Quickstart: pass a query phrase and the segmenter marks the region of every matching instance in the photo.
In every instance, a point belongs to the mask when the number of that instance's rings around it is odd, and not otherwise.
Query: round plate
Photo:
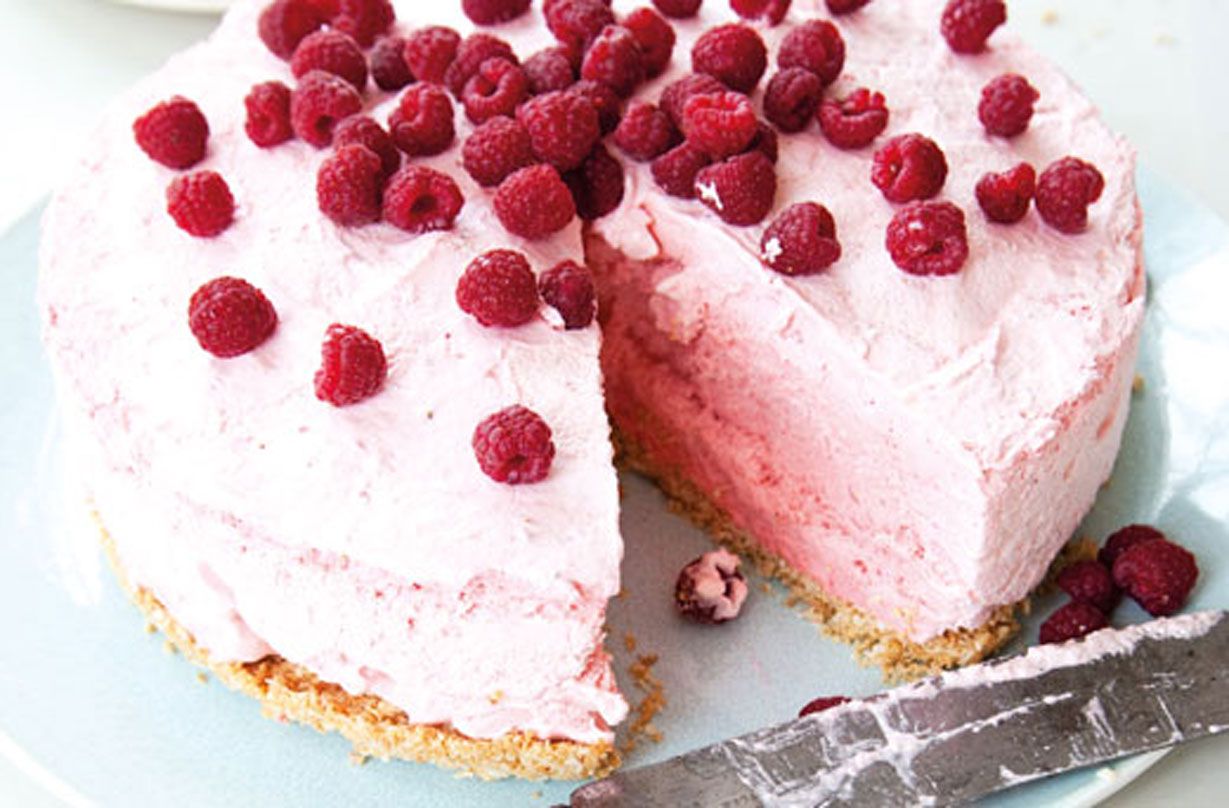
[[[130,5],[156,9],[194,13],[220,13],[226,10],[231,4],[232,0],[111,0],[122,5]]]
[[[351,763],[344,740],[261,718],[256,703],[204,678],[154,636],[111,581],[79,503],[65,500],[52,385],[40,347],[35,306],[37,213],[31,213],[0,240],[2,335],[0,347],[9,376],[1,389],[0,428],[7,442],[0,478],[0,612],[9,616],[0,655],[0,752],[59,791],[106,804],[125,804],[138,792],[150,804],[243,804],[451,806],[548,805],[565,801],[572,785],[466,781],[432,767],[402,763]],[[1211,259],[1229,248],[1229,229],[1181,194],[1144,177],[1140,187],[1148,221],[1147,254],[1152,289],[1139,369],[1144,389],[1136,394],[1118,466],[1081,530],[1098,539],[1127,522],[1149,521],[1170,532],[1197,553],[1204,571],[1189,608],[1229,607],[1229,430],[1221,427],[1229,412],[1229,329],[1221,313],[1228,280]],[[665,735],[660,744],[643,740],[626,758],[628,766],[651,762],[706,743],[793,717],[800,706],[819,694],[867,695],[883,688],[877,672],[855,666],[847,647],[824,638],[786,602],[779,587],[753,579],[747,612],[736,622],[715,628],[686,625],[671,613],[672,578],[683,564],[711,546],[706,536],[670,513],[657,490],[637,477],[624,477],[625,596],[611,602],[611,641],[622,688],[634,705],[643,695],[626,672],[636,655],[659,654],[653,673],[664,684],[667,707],[653,722]],[[995,805],[1089,805],[1121,787],[1157,757],[1153,755],[1056,777],[996,796]],[[1038,621],[1060,601],[1042,597],[1012,651],[1035,640]],[[1145,619],[1134,603],[1124,603],[1113,617],[1118,624]]]

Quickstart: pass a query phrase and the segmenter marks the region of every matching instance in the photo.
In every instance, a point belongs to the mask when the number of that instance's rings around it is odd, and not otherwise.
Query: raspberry
[[[345,80],[324,71],[312,71],[304,76],[292,93],[290,108],[292,128],[299,138],[319,148],[331,144],[334,128],[337,122],[359,112],[362,107],[362,100],[357,90]]]
[[[397,107],[389,116],[389,131],[398,148],[412,156],[429,156],[443,152],[451,145],[455,137],[454,113],[452,104],[446,93],[437,85],[421,83],[408,88],[402,96]]]
[[[467,117],[473,124],[480,124],[496,116],[514,114],[516,108],[529,94],[529,82],[523,70],[517,65],[503,58],[488,59],[467,83],[462,96]]]
[[[234,201],[226,182],[216,171],[201,171],[178,176],[167,187],[167,210],[179,227],[195,237],[214,237],[227,229],[234,219]]]
[[[1041,625],[1039,639],[1042,644],[1060,643],[1079,638],[1108,626],[1108,621],[1104,613],[1091,604],[1073,600],[1056,611]]]
[[[614,142],[621,150],[637,161],[645,161],[653,159],[669,150],[679,141],[679,134],[668,115],[654,105],[642,102],[633,102],[616,129],[613,136]]]
[[[762,19],[770,25],[774,26],[780,23],[788,13],[792,0],[730,0],[730,7],[741,17],[748,20],[757,20]]]
[[[368,75],[367,63],[362,51],[354,40],[345,34],[330,30],[313,32],[304,38],[295,50],[290,62],[292,73],[296,78],[300,78],[310,71],[319,70],[339,76],[353,85],[361,93],[366,86]]]
[[[199,287],[190,299],[188,314],[190,330],[204,350],[220,358],[230,358],[252,351],[268,339],[277,326],[276,311],[261,291],[244,280],[232,277],[218,277]]]
[[[889,114],[883,94],[860,88],[842,100],[827,100],[821,103],[818,114],[820,127],[829,142],[841,149],[857,149],[869,145],[888,126]]]
[[[390,0],[337,0],[337,13],[331,20],[332,27],[352,37],[364,48],[371,46],[377,37],[386,32],[392,25],[395,19],[395,11]]]
[[[747,226],[763,221],[773,206],[777,183],[775,169],[770,159],[761,152],[753,151],[701,169],[695,179],[696,193],[703,203],[715,212],[728,224]]]
[[[949,0],[942,14],[941,21],[941,33],[953,51],[966,54],[977,53],[983,50],[986,42],[995,29],[1004,23],[1007,17],[1007,9],[1003,0]]]
[[[740,558],[722,548],[705,554],[686,565],[677,578],[675,589],[675,606],[681,615],[693,621],[706,624],[719,624],[737,618],[748,593],[748,588],[744,577],[739,570]]]
[[[841,248],[836,236],[836,227],[832,214],[823,206],[811,201],[792,205],[784,210],[766,229],[761,239],[761,260],[768,267],[782,274],[793,276],[820,273],[840,258]]]
[[[968,247],[964,213],[960,208],[948,202],[913,202],[897,212],[889,224],[886,236],[886,246],[895,264],[907,273],[920,276],[953,274],[959,271],[968,257]]]
[[[548,28],[560,42],[570,47],[582,50],[607,26],[616,22],[614,15],[608,5],[598,0],[547,0],[544,4],[544,12]]]
[[[582,62],[581,73],[582,78],[607,84],[621,97],[627,97],[645,77],[644,57],[637,39],[628,29],[618,25],[608,25],[602,30],[589,47]]]
[[[757,134],[759,122],[749,99],[744,94],[726,91],[721,93],[693,95],[685,104],[683,130],[687,139],[716,159],[721,159],[740,153],[746,149]]]
[[[314,378],[315,393],[318,399],[338,407],[351,405],[369,398],[382,388],[387,374],[387,362],[380,342],[364,331],[354,326],[334,323],[328,327],[322,347],[322,362]]]
[[[252,142],[262,148],[275,146],[293,137],[293,131],[290,121],[290,108],[291,90],[279,81],[270,81],[254,85],[249,92],[244,101],[246,112],[245,131]]]
[[[382,212],[385,220],[403,230],[416,234],[432,231],[451,229],[464,204],[464,197],[454,180],[447,175],[429,167],[417,165],[407,165],[392,176],[384,192]]]
[[[478,184],[484,187],[493,187],[498,185],[509,175],[519,169],[532,165],[535,161],[528,133],[520,123],[505,117],[496,117],[478,127],[466,140],[462,149],[463,167]]]
[[[783,40],[779,49],[777,58],[780,68],[798,67],[809,70],[817,75],[826,86],[834,82],[843,68],[845,59],[845,44],[839,30],[832,23],[825,20],[810,20],[796,26]]]
[[[524,255],[513,250],[497,249],[482,254],[470,263],[459,280],[456,290],[456,299],[459,307],[485,327],[516,327],[526,324],[535,317],[539,307],[539,299],[536,282],[528,261]]]
[[[782,131],[788,133],[798,132],[805,128],[816,113],[822,99],[824,85],[816,75],[802,68],[785,68],[772,77],[767,87],[763,102],[765,117]]]
[[[943,188],[947,174],[947,163],[942,150],[930,139],[918,134],[907,134],[894,137],[874,153],[871,177],[872,181],[889,201],[899,203],[932,198]]]
[[[1198,569],[1194,556],[1184,548],[1166,539],[1151,539],[1131,545],[1115,560],[1112,572],[1114,582],[1154,617],[1172,615],[1184,606],[1197,579]]]
[[[646,6],[634,11],[625,18],[622,23],[633,35],[641,48],[642,62],[646,77],[652,78],[661,74],[669,64],[677,37],[672,26],[658,13]]]
[[[659,102],[660,107],[669,115],[675,126],[681,129],[683,125],[685,105],[692,96],[698,94],[709,94],[725,92],[729,89],[717,79],[705,73],[693,73],[670,84],[663,90]]]
[[[367,116],[357,115],[346,119],[337,125],[334,132],[334,146],[338,148],[352,144],[362,145],[377,155],[381,161],[381,181],[385,180],[401,166],[401,154],[394,144],[390,135],[373,119]]]
[[[513,485],[537,483],[548,475],[555,453],[550,427],[539,415],[525,407],[517,405],[502,410],[484,419],[476,428],[472,438],[472,447],[479,465],[486,475],[497,482]]]
[[[598,144],[580,167],[562,176],[572,195],[578,216],[587,221],[597,220],[615,210],[622,201],[624,193],[624,174],[622,164],[611,155],[602,145]]]
[[[439,26],[431,26],[414,31],[407,35],[403,55],[404,60],[414,77],[420,81],[440,84],[444,83],[447,70],[455,60],[461,40],[460,34],[450,28]]]
[[[309,0],[275,0],[263,10],[258,20],[258,32],[261,39],[272,53],[283,59],[289,59],[300,42],[309,34],[319,29],[327,20]]]
[[[798,713],[799,718],[816,713],[822,712],[835,707],[850,702],[849,698],[842,696],[833,696],[829,697],[821,697],[814,699],[806,704]]]
[[[779,151],[778,137],[776,131],[770,126],[762,122],[758,123],[757,133],[748,146],[746,151],[758,151],[768,158],[774,164],[778,161]]]
[[[978,111],[979,118],[988,134],[1009,138],[1023,133],[1029,125],[1039,93],[1025,78],[1016,74],[1004,74],[989,82],[982,90]]]
[[[695,72],[709,74],[734,90],[749,94],[756,86],[767,68],[767,50],[760,35],[746,25],[731,23],[712,28],[698,39],[692,49],[692,65]]]
[[[712,163],[711,158],[703,151],[691,143],[685,142],[653,160],[650,168],[655,181],[667,194],[678,198],[689,199],[696,197],[695,184],[696,178],[700,171]]]
[[[484,62],[490,59],[501,58],[516,64],[520,63],[510,45],[502,39],[481,32],[472,34],[460,43],[455,52],[455,58],[444,72],[443,83],[455,97],[461,98],[465,87],[471,77],[478,72]]]
[[[1153,527],[1141,524],[1132,524],[1120,529],[1108,537],[1104,545],[1098,554],[1098,561],[1111,570],[1118,557],[1129,547],[1141,542],[1154,539],[1166,539],[1165,534]]]
[[[371,76],[375,83],[381,90],[390,91],[399,90],[414,81],[414,76],[404,58],[406,40],[400,36],[390,35],[377,40],[369,55],[369,64]]]
[[[1075,601],[1087,603],[1108,615],[1118,603],[1121,593],[1113,581],[1110,571],[1100,562],[1093,560],[1084,560],[1067,567],[1057,577],[1057,585]]]
[[[576,213],[575,203],[569,188],[552,165],[536,165],[521,169],[508,176],[499,186],[494,197],[494,209],[501,223],[510,233],[532,240],[546,237],[566,227]]]
[[[379,155],[362,145],[355,143],[342,146],[321,164],[317,176],[317,197],[319,209],[331,220],[341,226],[359,226],[378,221],[381,210],[382,165]]]
[[[1034,195],[1036,179],[1036,172],[1029,163],[1021,163],[1008,171],[1001,173],[987,173],[976,183],[975,192],[979,204],[989,221],[1007,224],[1018,222],[1026,215]]]
[[[1087,207],[1099,198],[1104,188],[1104,178],[1093,165],[1073,157],[1065,157],[1052,164],[1043,171],[1038,180],[1035,195],[1037,211],[1047,224],[1063,233],[1077,234],[1087,227]]]
[[[696,16],[703,0],[652,0],[654,6],[665,16],[674,19],[686,19]]]
[[[530,0],[462,0],[462,8],[466,16],[476,24],[486,26],[499,24],[513,20],[525,13],[529,8]]]
[[[567,89],[568,93],[588,101],[597,110],[600,131],[603,135],[614,131],[620,121],[621,105],[621,98],[607,85],[600,82],[581,79]]]
[[[529,133],[533,149],[538,158],[564,171],[577,167],[586,157],[601,136],[599,117],[593,105],[581,95],[567,91],[547,93],[529,100],[517,110],[516,116]]]
[[[596,296],[592,276],[589,270],[573,261],[567,259],[541,274],[538,283],[539,292],[544,302],[556,310],[563,320],[565,329],[571,330],[587,328],[593,321],[596,311]]]
[[[843,15],[860,9],[869,3],[871,0],[826,0],[826,4],[830,13],[834,15]]]
[[[170,168],[179,169],[189,168],[202,160],[205,156],[209,130],[208,122],[195,103],[180,96],[175,96],[156,105],[134,121],[133,130],[137,144],[151,159]]]
[[[557,46],[540,50],[524,62],[523,68],[528,80],[530,93],[534,95],[538,95],[553,91],[561,91],[571,86],[575,81],[575,72],[563,46]]]

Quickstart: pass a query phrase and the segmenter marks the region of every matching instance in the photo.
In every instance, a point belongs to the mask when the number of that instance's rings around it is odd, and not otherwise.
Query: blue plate
[[[0,652],[0,752],[51,774],[69,792],[103,804],[257,805],[544,806],[566,801],[570,784],[488,783],[460,779],[431,767],[404,763],[353,764],[341,738],[263,719],[255,702],[198,677],[187,661],[165,651],[161,637],[143,632],[143,620],[110,580],[89,527],[80,525],[80,505],[65,496],[50,375],[40,348],[34,305],[38,213],[34,211],[0,239],[3,384],[0,388],[0,434],[5,435],[0,478],[0,612],[8,619]],[[1229,250],[1229,230],[1211,214],[1173,190],[1144,176],[1141,192],[1148,219],[1147,255],[1152,292],[1140,366],[1146,389],[1136,397],[1115,475],[1081,530],[1097,538],[1130,521],[1151,521],[1171,533],[1198,554],[1203,572],[1191,607],[1229,608],[1229,373],[1229,328],[1223,315],[1226,279],[1211,257]],[[660,744],[643,742],[627,758],[628,765],[653,762],[693,747],[792,717],[812,697],[823,694],[869,695],[883,686],[876,672],[856,667],[846,646],[827,640],[785,603],[781,589],[753,581],[750,604],[741,620],[716,629],[683,624],[672,614],[670,597],[676,570],[711,545],[705,536],[669,513],[656,489],[636,477],[625,477],[623,528],[628,547],[624,573],[628,596],[611,603],[611,642],[622,687],[633,703],[642,696],[625,671],[636,654],[660,654],[654,673],[664,684],[668,705],[654,722],[666,736]],[[1071,773],[998,796],[993,804],[1089,805],[1119,787],[1156,758],[1148,755],[1098,770]],[[1144,614],[1128,602],[1114,616],[1118,623],[1142,621]],[[1016,651],[1036,637],[1036,616],[1013,646]],[[1046,616],[1059,601],[1042,598],[1033,614]],[[636,634],[636,653],[625,649],[625,632]]]

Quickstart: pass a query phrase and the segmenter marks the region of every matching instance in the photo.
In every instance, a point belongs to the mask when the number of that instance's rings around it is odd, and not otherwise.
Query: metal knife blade
[[[654,765],[622,771],[572,792],[573,808],[684,806],[716,807],[959,804],[1031,780],[1229,730],[1229,620],[1223,610],[1163,619],[1123,629],[1108,629],[1071,643],[1035,647],[1025,654],[949,672],[817,714],[718,743]]]

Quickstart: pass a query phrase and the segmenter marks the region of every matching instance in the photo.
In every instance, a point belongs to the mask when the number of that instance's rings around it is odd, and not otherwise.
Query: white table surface
[[[1229,220],[1229,93],[1224,82],[1229,79],[1229,3],[1225,0],[1009,0],[1012,27],[1065,68],[1101,107],[1108,122],[1133,140],[1146,167],[1184,188]],[[0,111],[0,233],[54,186],[69,159],[85,146],[85,133],[108,99],[176,51],[207,34],[215,20],[207,15],[185,15],[120,6],[101,0],[0,0]],[[1104,804],[1113,808],[1168,805],[1213,806],[1229,805],[1229,736],[1178,749]],[[59,807],[67,804],[37,783],[37,766],[0,742],[0,806]]]

